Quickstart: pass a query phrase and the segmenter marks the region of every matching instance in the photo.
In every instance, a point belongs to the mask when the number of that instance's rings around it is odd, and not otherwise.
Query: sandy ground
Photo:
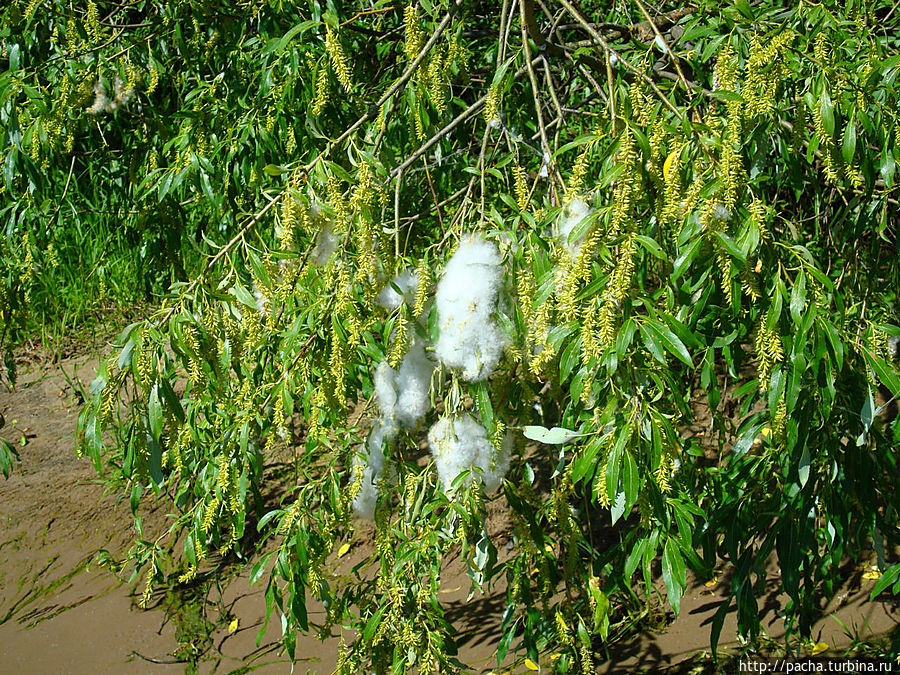
[[[118,555],[130,542],[133,523],[127,502],[104,490],[89,461],[74,456],[74,434],[80,400],[57,365],[35,362],[23,365],[16,391],[0,390],[0,411],[6,423],[0,434],[19,445],[21,459],[10,478],[0,483],[0,673],[183,673],[187,665],[175,658],[193,643],[205,655],[198,665],[199,672],[291,673],[291,666],[274,644],[277,628],[256,645],[265,610],[262,584],[250,588],[245,572],[235,574],[190,604],[156,596],[149,610],[136,608],[134,589],[97,564],[95,554],[102,548]],[[646,633],[631,643],[616,645],[609,661],[597,667],[601,673],[660,672],[708,649],[709,624],[727,583],[727,572],[714,585],[692,584],[683,600],[681,616],[660,633]],[[510,668],[497,669],[493,658],[504,600],[503,588],[466,602],[468,579],[451,571],[444,584],[446,595],[443,600],[460,631],[461,659],[479,672],[508,672]],[[849,570],[847,588],[834,601],[835,614],[818,622],[813,637],[836,648],[851,641],[841,623],[865,636],[893,630],[900,615],[890,603],[866,601],[872,582],[861,579],[863,570]],[[337,637],[323,643],[307,636],[299,640],[295,673],[331,673],[335,664]],[[784,601],[775,591],[760,604],[771,638],[782,636],[778,612]],[[93,377],[97,357],[64,359],[61,368],[87,385]],[[735,646],[735,619],[728,616],[720,643]],[[164,513],[146,514],[146,527],[161,524]],[[310,620],[315,623],[322,609],[310,606]],[[777,569],[772,569],[768,587],[777,587]],[[344,563],[353,563],[354,551]],[[530,672],[519,666],[512,672]]]

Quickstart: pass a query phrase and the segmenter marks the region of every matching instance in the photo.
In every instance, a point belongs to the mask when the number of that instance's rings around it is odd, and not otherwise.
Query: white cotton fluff
[[[464,471],[472,471],[469,480],[481,480],[487,492],[492,492],[499,488],[509,467],[512,436],[508,435],[504,440],[503,447],[497,451],[488,439],[486,429],[470,415],[464,414],[456,417],[443,417],[430,428],[428,435],[429,445],[444,491],[449,493],[454,480]]]
[[[417,340],[413,340],[412,344],[397,369],[392,368],[385,360],[377,368],[374,379],[376,399],[385,424],[399,425],[413,431],[419,424],[430,408],[430,387],[432,377],[436,364],[426,353],[422,344]]]
[[[581,198],[574,198],[567,205],[558,223],[557,235],[561,245],[573,256],[577,256],[583,243],[585,236],[582,235],[576,239],[570,241],[570,236],[583,220],[593,213],[593,209]]]
[[[126,87],[126,85],[117,74],[114,81],[114,98],[110,100],[107,95],[106,89],[100,79],[95,83],[94,88],[95,99],[92,105],[86,109],[86,113],[94,115],[104,112],[113,112],[120,107],[129,103],[133,96],[134,92],[133,88]]]
[[[257,310],[261,317],[265,318],[267,316],[268,298],[261,289],[259,289],[254,283],[253,290],[253,297],[254,295]]]
[[[314,247],[311,253],[311,263],[317,266],[324,266],[338,247],[339,239],[329,222],[325,222],[316,237]]]
[[[359,517],[371,520],[374,516],[378,491],[378,483],[384,467],[383,443],[396,437],[398,431],[397,427],[389,423],[379,420],[373,426],[366,444],[367,454],[365,461],[358,456],[354,458],[354,474],[362,471],[362,481],[360,489],[353,502],[353,510]]]
[[[447,367],[460,369],[463,379],[477,382],[490,376],[509,342],[492,317],[497,308],[503,273],[500,254],[494,244],[473,236],[463,241],[447,264],[442,278],[437,287],[435,299],[437,304],[440,333],[435,349],[436,355]]]
[[[712,218],[717,221],[727,221],[732,216],[732,211],[724,205],[718,202],[713,208],[712,213]]]
[[[415,303],[415,298],[419,284],[419,280],[417,275],[414,270],[407,269],[393,278],[378,295],[377,300],[378,304],[387,309],[392,310],[398,309],[403,302],[411,305]]]
[[[105,88],[100,80],[98,80],[93,87],[95,98],[91,106],[89,106],[85,111],[89,114],[96,115],[109,109],[109,100],[106,94]]]
[[[538,176],[543,179],[547,179],[549,176],[549,167],[552,161],[552,158],[549,153],[545,151],[543,155],[541,168],[540,168]]]

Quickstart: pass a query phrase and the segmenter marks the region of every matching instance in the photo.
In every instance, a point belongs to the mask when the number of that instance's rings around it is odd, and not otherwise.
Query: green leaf
[[[686,581],[686,569],[677,542],[671,538],[666,541],[663,553],[662,564],[662,572],[663,580],[667,590],[667,596],[677,618],[680,610],[680,603]]]
[[[614,524],[622,517],[626,510],[626,497],[624,491],[617,491],[613,497],[610,511],[611,515],[611,523]]]
[[[369,619],[367,622],[362,635],[364,643],[370,644],[376,630],[381,621],[382,617],[389,607],[386,605],[381,605],[378,609]]]
[[[680,278],[690,266],[700,249],[702,242],[701,238],[697,237],[685,248],[675,261],[670,281],[675,282]]]
[[[315,22],[309,21],[304,21],[294,26],[285,33],[279,40],[276,45],[275,50],[277,52],[281,52],[296,35],[301,31],[307,30],[310,26],[315,25]]]
[[[712,654],[715,656],[722,628],[730,606],[730,600],[726,599],[721,602],[712,620],[710,636],[710,643]]]
[[[810,472],[811,460],[808,449],[804,447],[798,468],[799,481],[802,489],[808,482]]]
[[[596,468],[597,458],[601,449],[600,443],[593,439],[584,450],[576,455],[572,462],[572,473],[571,475],[573,483],[576,483],[592,473],[592,471]]]
[[[854,121],[851,120],[845,129],[842,144],[842,156],[847,165],[853,165],[855,159],[857,135]]]
[[[235,282],[234,286],[230,290],[236,298],[244,305],[254,310],[254,312],[257,308],[256,301],[253,295],[239,282]]]
[[[19,455],[14,445],[6,439],[0,438],[0,472],[8,479],[11,472],[14,461],[19,460]]]
[[[631,453],[626,449],[624,454],[623,471],[623,483],[625,498],[625,512],[629,512],[638,499],[640,487],[640,474],[636,463]]]
[[[655,240],[644,235],[637,235],[636,238],[649,253],[660,260],[667,260],[668,257],[664,251]]]
[[[175,416],[179,423],[185,423],[185,414],[181,402],[178,398],[170,382],[166,379],[161,379],[159,383],[160,389],[165,400],[168,411]]]
[[[588,586],[594,608],[593,619],[593,629],[595,633],[599,633],[604,640],[607,636],[609,625],[609,615],[610,603],[608,598],[593,579],[589,582]]]
[[[870,594],[870,601],[873,600],[885,590],[900,578],[900,564],[896,564],[888,568],[876,582]]]
[[[163,428],[163,417],[162,408],[159,395],[159,385],[154,383],[148,401],[148,418],[150,429],[154,439],[158,442],[161,437]]]
[[[896,166],[896,162],[892,154],[886,151],[884,154],[879,170],[879,171],[887,189],[893,188],[894,183],[894,177]]]
[[[873,421],[875,412],[875,405],[872,393],[871,387],[867,387],[866,395],[864,399],[860,414],[863,430],[856,440],[856,445],[860,446],[864,445]]]
[[[822,121],[825,133],[829,136],[833,136],[835,131],[835,127],[834,106],[831,100],[827,89],[823,88],[819,104],[819,111]]]
[[[724,247],[732,257],[742,264],[746,262],[746,253],[732,237],[721,231],[716,231],[715,235],[718,240]]]
[[[523,427],[523,432],[526,438],[546,444],[560,444],[568,442],[575,438],[584,436],[586,435],[567,429],[558,427],[554,427],[548,430],[545,427],[532,425]]]
[[[836,328],[830,321],[823,319],[818,321],[832,349],[835,359],[835,366],[837,371],[841,371],[843,367],[844,346]]]
[[[657,339],[669,353],[673,355],[689,367],[693,367],[691,357],[684,343],[667,327],[659,323],[648,319],[645,323],[648,331],[652,332]]]
[[[864,357],[869,365],[878,377],[882,384],[890,390],[892,396],[900,398],[900,378],[895,367],[882,359],[873,355],[866,350],[863,350]]]
[[[644,324],[640,324],[639,328],[644,344],[647,349],[656,360],[663,364],[666,364],[666,359],[661,342],[658,338],[657,335],[650,331]]]

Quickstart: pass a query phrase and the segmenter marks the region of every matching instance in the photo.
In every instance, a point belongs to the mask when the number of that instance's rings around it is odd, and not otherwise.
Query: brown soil
[[[256,642],[265,612],[262,583],[249,587],[246,570],[210,585],[196,598],[155,597],[150,610],[137,609],[134,589],[97,564],[96,553],[103,548],[116,557],[131,543],[133,528],[128,502],[105,490],[89,461],[74,456],[74,432],[81,399],[56,365],[36,362],[22,364],[16,391],[0,390],[0,413],[6,419],[0,435],[18,444],[21,457],[9,479],[0,483],[0,673],[185,673],[184,657],[194,648],[203,654],[197,665],[200,672],[230,673],[242,668],[263,673],[289,673],[291,664],[277,650],[277,617],[258,648]],[[728,582],[726,573],[715,585],[694,584],[685,595],[680,616],[661,633],[644,633],[639,639],[618,646],[598,672],[657,672],[682,663],[708,648],[709,625]],[[500,585],[488,596],[477,595],[467,601],[469,583],[460,569],[449,568],[441,598],[453,623],[460,629],[461,660],[480,672],[530,672],[509,657],[498,671],[493,658],[506,593]],[[834,601],[835,614],[819,621],[813,637],[834,647],[845,646],[851,641],[838,620],[862,637],[883,633],[894,628],[899,616],[890,604],[866,601],[872,581],[862,580],[862,570],[849,570],[846,590]],[[331,673],[335,664],[338,637],[323,642],[304,636],[296,647],[300,660],[292,672]],[[81,356],[62,360],[61,367],[86,387],[92,379],[98,359]],[[775,591],[761,604],[770,638],[782,636],[777,610],[785,601]],[[721,644],[735,646],[735,618],[730,614],[722,633]],[[342,563],[349,567],[364,556],[367,542],[359,541]],[[150,512],[144,517],[147,530],[161,527],[165,514]],[[312,624],[322,619],[322,607],[309,607]],[[777,588],[777,569],[772,569],[768,584]],[[501,561],[508,554],[500,536]]]

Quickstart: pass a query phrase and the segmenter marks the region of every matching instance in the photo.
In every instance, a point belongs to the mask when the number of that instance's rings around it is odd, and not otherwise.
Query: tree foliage
[[[79,449],[130,496],[138,534],[131,555],[151,586],[171,574],[188,584],[209,559],[232,552],[252,565],[251,578],[266,583],[267,618],[277,610],[290,656],[311,595],[327,607],[327,624],[356,630],[340,654],[340,672],[455,669],[455,637],[438,596],[442,564],[460,557],[477,589],[507,582],[499,658],[514,645],[536,663],[547,649],[562,653],[554,668],[587,673],[631,603],[663,593],[676,614],[690,572],[702,579],[724,564],[732,570],[729,595],[711,623],[714,649],[727,611],[736,609],[741,633],[758,637],[760,583],[773,556],[780,565],[788,635],[807,637],[820,606],[841,583],[840,564],[873,543],[883,567],[898,543],[897,424],[884,417],[883,403],[900,394],[897,312],[898,13],[890,2],[804,3],[645,3],[422,0],[402,7],[386,2],[138,2],[129,3],[13,2],[2,14],[4,72],[0,77],[4,230],[0,289],[6,322],[53,301],[55,249],[64,268],[81,244],[66,222],[100,208],[117,214],[112,230],[149,289],[173,282],[157,312],[123,330],[80,418]],[[330,573],[338,547],[358,536],[357,508],[366,489],[377,495],[373,554],[343,583]],[[167,538],[144,538],[138,506],[144,498],[165,499],[174,514]],[[485,500],[498,500],[511,517],[514,548],[505,558],[487,532]],[[277,504],[266,493],[286,457],[298,467]],[[400,414],[425,397],[427,414]],[[427,426],[434,459],[418,448]],[[509,461],[501,489],[491,484]]]

